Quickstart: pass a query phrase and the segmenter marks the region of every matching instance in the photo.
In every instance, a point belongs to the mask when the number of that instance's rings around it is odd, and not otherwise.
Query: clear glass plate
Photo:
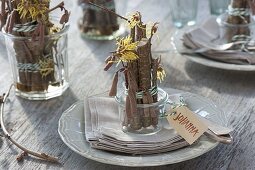
[[[141,155],[137,156],[116,154],[109,152],[95,149],[91,148],[89,143],[85,140],[85,133],[84,110],[83,101],[79,101],[73,105],[68,109],[64,112],[59,121],[58,131],[61,138],[66,145],[75,152],[87,158],[103,163],[124,166],[136,167],[151,166],[157,166],[161,165],[172,164],[184,161],[197,157],[209,151],[217,146],[219,143],[210,139],[203,135],[196,144],[177,150],[170,152],[159,154],[148,155],[142,156]],[[223,126],[227,126],[228,119],[222,110],[218,107],[211,101],[204,97],[194,94],[173,89],[163,89],[168,93],[170,98],[177,94],[181,94],[191,110],[203,117],[211,121],[219,124]]]

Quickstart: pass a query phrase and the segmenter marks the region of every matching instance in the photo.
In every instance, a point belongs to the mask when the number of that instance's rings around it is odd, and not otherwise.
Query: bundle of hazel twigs
[[[123,73],[125,78],[125,86],[127,93],[126,99],[125,114],[125,119],[122,126],[126,126],[134,130],[138,130],[152,126],[156,127],[158,123],[158,111],[155,109],[151,109],[149,108],[139,109],[136,104],[150,104],[154,103],[158,101],[157,86],[157,78],[161,80],[165,77],[165,73],[163,69],[160,64],[160,58],[153,58],[151,51],[151,41],[153,36],[156,32],[158,23],[155,23],[151,25],[143,23],[139,12],[137,12],[128,19],[124,19],[128,22],[128,24],[131,30],[130,35],[125,38],[117,39],[117,50],[113,52],[111,56],[106,59],[106,63],[105,70],[108,70],[114,63],[118,63],[122,66],[115,74],[112,87],[110,91],[110,96],[115,96],[117,92],[118,73]]]
[[[55,82],[54,72],[58,54],[56,50],[57,40],[53,40],[46,37],[60,31],[64,29],[53,24],[50,20],[49,14],[53,11],[60,8],[63,14],[60,18],[60,23],[63,26],[68,22],[70,13],[66,10],[64,6],[64,2],[59,3],[59,4],[52,8],[50,8],[50,0],[1,0],[0,17],[0,26],[4,32],[13,36],[19,37],[29,38],[23,40],[24,41],[13,39],[13,48],[15,52],[14,56],[15,55],[17,62],[19,82],[17,82],[16,86],[18,90],[25,92],[38,91],[47,91],[49,85],[59,85],[59,82]],[[31,36],[32,41],[29,39]]]
[[[231,4],[229,6],[227,22],[228,23],[234,26],[227,28],[227,38],[228,42],[231,42],[241,40],[250,40],[251,32],[251,27],[249,27],[249,24],[255,21],[252,21],[252,15],[254,15],[255,11],[255,1],[253,0],[231,0]]]
[[[114,12],[116,11],[115,6],[115,1],[113,0],[79,0],[79,5],[83,6],[82,7],[83,12],[83,16],[81,20],[79,22],[79,27],[81,31],[82,32],[86,34],[99,35],[105,36],[106,35],[111,35],[120,28],[117,20],[117,16],[113,14],[103,10],[88,3],[92,3],[97,5],[102,6]]]

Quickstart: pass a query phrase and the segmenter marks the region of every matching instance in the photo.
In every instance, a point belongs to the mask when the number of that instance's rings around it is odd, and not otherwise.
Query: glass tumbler
[[[255,21],[251,16],[249,20],[250,22],[251,23],[241,24],[231,24],[228,22],[230,15],[227,13],[225,13],[217,17],[217,22],[220,28],[220,39],[221,43],[225,43],[239,41],[246,41],[248,42],[252,40],[254,41],[255,39]]]
[[[121,125],[121,129],[126,133],[147,134],[152,134],[156,133],[161,130],[163,126],[162,123],[162,119],[165,115],[165,110],[168,99],[168,94],[163,90],[159,88],[158,89],[158,102],[150,104],[137,104],[136,109],[135,107],[135,112],[130,114],[126,111],[126,97],[127,93],[124,91],[119,94],[116,96],[116,100],[119,106],[119,113]]]
[[[227,8],[228,10],[228,5],[229,5],[231,0],[209,0],[210,10],[211,14],[214,15],[219,15],[225,12],[226,12]]]
[[[23,37],[14,35],[6,33],[3,28],[3,33],[5,38],[6,46],[9,60],[12,70],[14,82],[16,89],[15,91],[16,95],[30,100],[45,100],[62,95],[62,94],[68,87],[68,66],[67,45],[68,41],[67,32],[70,27],[67,23],[62,30],[58,32],[44,37],[42,41],[37,38],[32,40],[32,37]]]
[[[83,16],[79,19],[78,26],[83,37],[85,38],[97,40],[111,40],[119,36],[125,32],[125,29],[124,22],[122,19],[115,15],[102,9],[87,3],[87,0],[79,0],[79,5],[81,6],[82,10]],[[115,12],[120,15],[124,16],[126,15],[125,11],[127,2],[126,0],[90,0],[90,2],[102,7],[106,8],[108,10]]]
[[[188,25],[190,26],[195,24],[196,22],[197,12],[198,4],[198,0],[170,0],[170,7],[172,20],[174,24],[177,28],[181,28],[186,25]]]

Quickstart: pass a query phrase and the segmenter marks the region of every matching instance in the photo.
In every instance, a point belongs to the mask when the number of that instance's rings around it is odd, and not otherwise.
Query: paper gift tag
[[[178,134],[184,138],[189,144],[191,144],[199,138],[208,128],[208,126],[204,123],[197,117],[195,113],[194,113],[185,106],[181,106],[175,109],[176,114],[172,114],[172,110],[171,110],[166,114],[168,114],[167,119],[171,126],[176,130]]]

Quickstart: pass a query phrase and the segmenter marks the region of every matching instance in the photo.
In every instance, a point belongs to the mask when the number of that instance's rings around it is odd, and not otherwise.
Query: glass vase
[[[219,15],[226,12],[231,1],[232,0],[209,0],[210,13],[213,15]]]
[[[181,28],[185,26],[186,25],[190,26],[195,25],[197,16],[198,6],[198,0],[171,0],[169,1],[170,5],[170,9],[172,21],[174,25],[178,28]]]
[[[255,40],[255,33],[254,35],[255,27],[255,22],[253,18],[253,17],[248,18],[249,24],[248,22],[243,24],[233,24],[229,23],[230,18],[231,20],[231,15],[227,12],[221,15],[217,18],[217,22],[220,28],[220,41],[221,43],[225,43],[239,41],[247,41]],[[241,17],[240,19],[242,19]]]
[[[79,19],[78,25],[83,37],[85,38],[97,40],[111,40],[119,36],[125,32],[125,28],[123,20],[111,13],[103,10],[95,6],[91,5],[87,3],[83,0],[79,0],[79,3],[82,9],[83,16]],[[125,12],[127,1],[125,0],[91,0],[90,2],[108,9],[120,15],[125,16]]]
[[[32,40],[32,37],[26,37],[18,36],[6,33],[3,28],[3,33],[5,38],[6,46],[9,60],[12,70],[14,82],[16,89],[16,95],[30,100],[45,100],[62,95],[62,94],[68,87],[68,65],[67,46],[68,40],[67,33],[69,26],[67,23],[62,30],[56,33],[46,36],[42,39],[37,38]]]
[[[137,104],[136,106],[135,113],[133,113],[129,114],[126,110],[126,99],[127,93],[125,90],[120,93],[116,96],[116,100],[118,104],[119,108],[119,113],[121,128],[125,133],[129,133],[144,134],[148,135],[149,134],[154,134],[161,130],[163,126],[162,123],[162,119],[165,115],[165,110],[168,99],[168,95],[165,91],[160,88],[157,88],[158,94],[157,92],[158,102],[149,104]]]

